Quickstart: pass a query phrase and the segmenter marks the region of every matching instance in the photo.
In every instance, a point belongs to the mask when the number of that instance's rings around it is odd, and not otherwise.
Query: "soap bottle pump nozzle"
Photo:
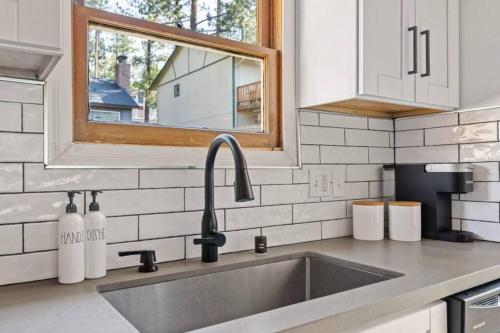
[[[75,191],[70,191],[66,193],[68,194],[69,202],[66,207],[66,213],[70,214],[72,213],[76,213],[77,211],[77,207],[75,203],[74,205],[74,200],[75,194],[81,194],[81,192]]]
[[[99,211],[100,209],[98,202],[97,201],[96,202],[98,193],[104,193],[101,191],[97,191],[93,190],[95,191],[91,191],[92,201],[90,205],[89,206],[89,211]]]

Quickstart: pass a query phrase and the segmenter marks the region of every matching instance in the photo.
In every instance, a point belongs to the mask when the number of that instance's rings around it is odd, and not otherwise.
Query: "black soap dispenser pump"
[[[68,191],[67,194],[69,201],[69,202],[66,206],[66,213],[68,214],[72,214],[77,213],[77,207],[74,201],[75,194],[81,194],[81,192],[75,191]]]
[[[84,278],[85,261],[84,260],[85,251],[84,244],[84,237],[85,233],[84,226],[84,220],[77,212],[77,207],[74,201],[75,195],[81,192],[71,191],[67,193],[69,202],[66,206],[66,213],[60,217],[58,225],[58,278],[60,283],[65,284],[69,284],[81,282]]]
[[[91,191],[92,201],[90,205],[89,206],[89,211],[92,212],[99,211],[100,209],[99,203],[97,201],[97,195],[100,193],[104,193],[101,191]]]
[[[95,191],[91,191],[92,201],[89,206],[89,212],[84,216],[86,240],[85,249],[85,278],[90,279],[94,279],[104,277],[106,274],[106,216],[100,211],[100,207],[97,198],[98,194],[103,192],[94,190]]]

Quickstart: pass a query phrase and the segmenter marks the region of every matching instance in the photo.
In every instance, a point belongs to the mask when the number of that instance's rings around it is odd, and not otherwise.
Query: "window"
[[[223,132],[229,132],[236,136],[244,148],[281,149],[280,102],[280,0],[87,0],[73,6],[74,126],[74,141],[80,142],[178,146],[207,146],[214,137]]]

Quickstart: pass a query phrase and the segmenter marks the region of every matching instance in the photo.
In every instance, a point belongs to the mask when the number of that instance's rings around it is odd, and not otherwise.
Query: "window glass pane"
[[[263,132],[262,75],[263,67],[262,60],[186,45],[181,45],[170,41],[135,35],[98,26],[91,26],[89,30],[88,57],[89,79],[89,111],[88,120],[96,122],[108,122],[128,124],[241,131],[246,132]]]
[[[86,6],[124,15],[168,25],[194,30],[201,33],[218,36],[234,40],[255,44],[257,27],[257,0],[85,0]]]

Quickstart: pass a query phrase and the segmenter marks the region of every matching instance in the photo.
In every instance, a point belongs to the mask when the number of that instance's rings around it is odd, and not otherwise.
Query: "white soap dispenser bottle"
[[[84,220],[77,212],[77,207],[73,202],[75,194],[80,193],[72,191],[68,193],[69,202],[66,208],[66,214],[60,217],[58,228],[58,275],[60,284],[71,284],[80,282],[84,280],[84,268],[85,264],[84,257]]]
[[[92,201],[89,207],[89,212],[84,216],[85,226],[85,278],[90,279],[94,279],[104,277],[106,274],[106,240],[105,236],[106,224],[106,217],[100,210],[97,198],[98,193],[103,193],[100,191],[91,191]]]

